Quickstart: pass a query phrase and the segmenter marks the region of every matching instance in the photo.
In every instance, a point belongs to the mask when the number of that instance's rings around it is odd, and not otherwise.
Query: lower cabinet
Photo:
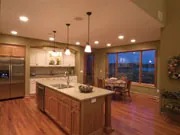
[[[80,135],[80,123],[79,125],[80,119],[80,113],[79,109],[78,109],[71,104],[72,103],[74,99],[72,99],[66,96],[61,94],[61,93],[55,91],[48,88],[46,88],[45,91],[45,111],[51,118],[55,120],[60,127],[70,135]],[[78,102],[77,100],[76,102]]]

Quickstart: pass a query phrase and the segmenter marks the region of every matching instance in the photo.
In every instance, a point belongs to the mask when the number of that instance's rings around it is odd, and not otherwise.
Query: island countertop
[[[65,84],[67,83],[63,80],[59,81],[61,80],[44,80],[42,81],[37,81],[37,83],[44,85],[44,86],[52,89],[56,91],[58,91],[64,94],[76,99],[80,101],[94,98],[104,96],[113,94],[115,92],[107,90],[102,88],[94,87],[93,88],[93,92],[89,93],[81,93],[79,90],[79,86],[83,84],[77,83],[70,83],[70,85],[74,86],[71,88],[58,89],[50,85],[57,84]]]

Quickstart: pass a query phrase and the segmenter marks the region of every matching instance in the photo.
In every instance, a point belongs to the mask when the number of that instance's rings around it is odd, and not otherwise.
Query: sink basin
[[[50,86],[57,88],[58,89],[60,89],[70,88],[74,87],[70,85],[68,86],[65,84],[54,84]]]

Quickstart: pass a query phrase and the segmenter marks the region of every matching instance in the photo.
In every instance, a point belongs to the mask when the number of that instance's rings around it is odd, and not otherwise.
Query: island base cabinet
[[[82,101],[78,101],[57,91],[53,90],[50,89],[46,87],[45,90],[45,111],[62,129],[69,135],[103,135],[104,121],[103,123],[104,113],[104,104],[105,98],[103,97],[99,97],[95,99],[90,99]]]

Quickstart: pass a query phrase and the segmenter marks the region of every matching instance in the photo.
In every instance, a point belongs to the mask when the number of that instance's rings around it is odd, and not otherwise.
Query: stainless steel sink
[[[72,88],[74,86],[69,85],[69,86],[65,84],[52,84],[51,86],[56,88],[59,89]]]

